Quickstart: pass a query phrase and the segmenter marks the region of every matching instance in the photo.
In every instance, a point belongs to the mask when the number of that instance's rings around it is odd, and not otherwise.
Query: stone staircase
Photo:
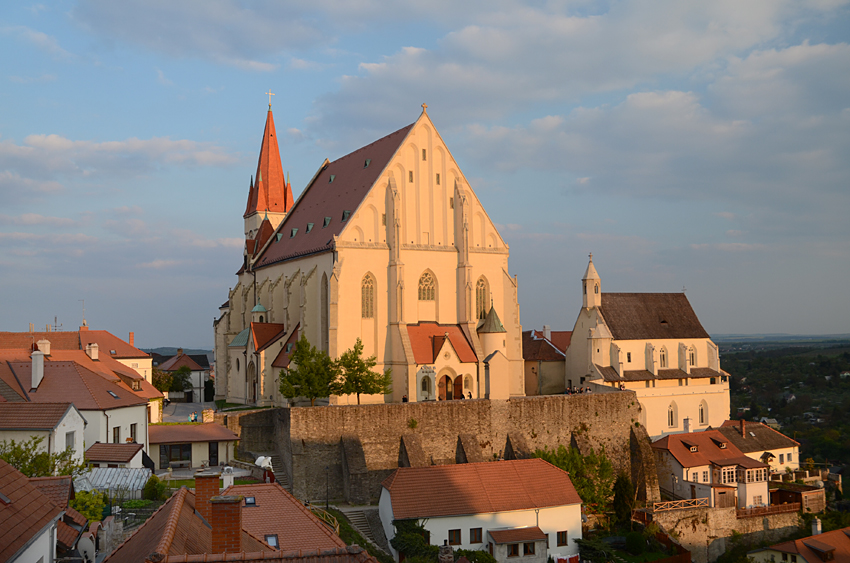
[[[374,544],[377,543],[363,511],[361,510],[351,509],[353,510],[345,510],[344,513],[346,517],[355,529],[364,537]]]
[[[272,466],[275,478],[283,488],[291,492],[291,488],[284,470],[282,459],[276,452],[271,457]]]

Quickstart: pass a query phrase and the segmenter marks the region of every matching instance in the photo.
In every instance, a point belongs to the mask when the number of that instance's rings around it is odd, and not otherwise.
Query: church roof
[[[416,363],[422,365],[435,363],[437,356],[442,348],[447,337],[462,363],[474,363],[478,361],[476,354],[459,325],[444,325],[433,322],[421,322],[407,326],[409,338]]]
[[[554,343],[547,339],[545,339],[539,331],[530,330],[522,332],[522,345],[523,359],[527,361],[558,361],[563,362],[565,358],[565,354]]]
[[[292,349],[299,339],[299,332],[300,324],[297,324],[289,337],[272,363],[272,367],[285,368],[289,366]]]
[[[281,323],[257,323],[251,322],[251,329],[254,345],[254,350],[260,352],[273,342],[285,335],[285,326]]]
[[[692,338],[710,338],[697,317],[684,293],[601,293],[601,309],[602,315],[615,340],[675,339]]]
[[[251,186],[244,216],[247,217],[251,214],[266,211],[281,213],[287,212],[291,207],[293,203],[291,188],[284,177],[276,135],[272,111],[269,108],[257,168],[256,180]]]
[[[600,278],[594,265],[592,261],[592,253],[589,259],[588,267],[587,265],[586,271],[582,279],[585,280],[599,280]]]
[[[506,331],[496,312],[495,308],[491,306],[490,310],[487,315],[481,327],[476,331],[479,333],[505,333]]]
[[[257,259],[254,268],[259,268],[290,259],[306,255],[324,252],[333,248],[335,236],[339,236],[346,225],[349,218],[359,206],[395,154],[413,125],[411,124],[324,166],[304,191],[277,230],[277,235]]]
[[[243,347],[247,345],[251,330],[250,326],[249,326],[236,335],[233,339],[229,345],[229,347]]]

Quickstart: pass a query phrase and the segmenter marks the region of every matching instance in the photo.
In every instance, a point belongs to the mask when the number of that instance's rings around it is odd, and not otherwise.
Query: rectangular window
[[[519,544],[508,544],[507,547],[507,556],[510,557],[518,557],[519,555]]]
[[[568,531],[558,531],[557,534],[557,546],[564,546],[568,545]]]
[[[449,545],[461,545],[461,530],[459,529],[448,530],[448,537]]]
[[[482,543],[482,528],[471,528],[470,531],[470,543],[474,544],[478,543]]]
[[[792,454],[790,453],[788,453],[786,457],[788,462],[790,463],[792,460]]]
[[[427,160],[426,157],[426,149],[423,148],[422,151],[422,159],[423,161]]]
[[[631,353],[629,352],[627,352],[627,363],[630,363],[631,361]]]
[[[455,198],[451,197],[449,199],[449,205],[450,209],[454,209],[454,199]]]
[[[650,386],[650,382],[648,379],[645,383],[646,388],[649,388]]]
[[[787,561],[788,559],[788,555],[787,553],[783,553],[782,555],[782,559],[783,561]]]
[[[74,450],[75,448],[75,432],[72,431],[65,433],[65,449],[69,449]]]
[[[412,183],[414,181],[413,172],[412,170],[410,171],[409,172],[409,182]]]
[[[386,213],[383,213],[382,216],[382,226],[386,226]]]
[[[703,482],[706,483],[708,482],[708,471],[703,471]]]
[[[440,185],[440,175],[438,172],[436,175],[436,185]]]
[[[277,549],[279,544],[278,540],[278,536],[276,534],[274,535],[265,535],[265,540],[268,545]]]
[[[523,544],[523,554],[524,556],[533,555],[535,554],[535,544],[532,542],[527,542]]]
[[[120,441],[120,427],[113,427],[113,438],[112,442],[116,444],[121,442]]]
[[[760,506],[763,504],[762,499],[762,495],[755,495],[753,498],[753,504],[756,506]]]
[[[692,481],[696,483],[699,483],[699,474],[698,472],[694,472],[692,475]]]
[[[133,442],[136,442],[137,436],[137,424],[133,422],[130,426],[130,436]]]
[[[797,556],[792,554],[791,557],[791,563],[797,563]]]
[[[678,379],[678,384],[679,386],[683,386],[683,381],[682,379]]]
[[[779,457],[779,463],[782,464],[784,463],[784,454],[780,454]]]

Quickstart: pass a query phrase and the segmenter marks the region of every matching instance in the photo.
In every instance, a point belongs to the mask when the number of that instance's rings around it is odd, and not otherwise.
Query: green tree
[[[182,366],[172,373],[172,382],[169,391],[177,392],[181,392],[191,387],[191,369],[187,366]]]
[[[78,475],[85,470],[85,462],[76,462],[74,450],[69,448],[60,452],[49,453],[40,447],[45,438],[34,436],[28,440],[20,442],[3,440],[0,444],[0,458],[7,462],[28,477],[36,477],[60,475]]]
[[[172,373],[161,370],[155,367],[152,370],[152,383],[155,388],[161,392],[171,391],[172,381],[173,383],[173,378]]]
[[[156,475],[151,475],[151,476],[146,483],[143,489],[143,499],[150,500],[161,500],[165,497],[166,483],[162,482]]]
[[[613,466],[602,449],[598,455],[592,448],[588,456],[582,456],[576,448],[572,447],[568,449],[561,445],[556,449],[536,450],[533,455],[546,461],[568,472],[571,480],[584,504],[594,504],[600,506],[606,506],[611,498],[614,479]]]
[[[387,394],[391,392],[392,376],[390,369],[383,373],[373,372],[372,368],[377,364],[376,357],[372,356],[364,359],[362,355],[363,351],[363,345],[361,339],[357,338],[354,347],[344,352],[337,361],[338,370],[341,377],[341,384],[338,391],[344,394],[356,394],[358,406],[360,402],[360,394]]]
[[[102,494],[97,491],[79,491],[75,493],[75,498],[69,501],[69,505],[86,517],[89,521],[94,522],[101,521],[103,517],[104,502]]]
[[[290,356],[290,368],[281,370],[280,375],[280,390],[282,395],[287,398],[304,397],[309,399],[313,407],[317,398],[327,397],[331,394],[339,392],[341,386],[338,381],[339,375],[339,367],[327,354],[311,345],[303,333]]]
[[[620,474],[615,481],[613,488],[614,497],[613,498],[613,508],[618,522],[623,523],[627,523],[631,521],[631,514],[634,507],[635,499],[635,493],[634,488],[629,477],[624,474]]]

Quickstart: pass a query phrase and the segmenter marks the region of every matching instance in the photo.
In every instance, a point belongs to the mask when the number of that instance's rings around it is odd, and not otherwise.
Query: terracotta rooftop
[[[277,323],[257,323],[251,322],[251,332],[254,344],[255,351],[261,351],[271,344],[284,336],[286,332],[283,324]]]
[[[649,370],[624,370],[622,377],[618,375],[616,369],[611,366],[603,366],[595,364],[596,368],[602,375],[604,381],[609,382],[632,381],[662,380],[685,379],[704,379],[713,377],[718,378],[730,375],[722,370],[718,371],[708,368],[691,368],[690,374],[678,369],[661,369],[657,370],[657,375],[653,375]]]
[[[86,327],[78,331],[36,332],[0,332],[0,349],[21,349],[34,350],[38,341],[47,339],[51,345],[51,351],[56,350],[84,350],[89,343],[97,343],[101,353],[114,358],[148,358],[148,354],[107,331],[103,330],[90,330]]]
[[[66,507],[74,492],[73,485],[73,480],[71,476],[51,476],[47,477],[35,477],[29,479],[30,484],[37,488],[40,492],[48,497],[52,503],[61,508]]]
[[[725,435],[716,430],[710,429],[705,431],[667,435],[653,443],[652,447],[658,450],[666,450],[677,460],[682,467],[691,467],[704,466],[712,464],[723,466],[738,465],[749,468],[768,468],[766,464],[749,458],[727,439]],[[697,452],[691,451],[691,447],[697,447]]]
[[[394,519],[404,519],[489,513],[578,504],[582,502],[566,472],[540,459],[531,459],[436,466],[399,468],[383,482],[382,486],[390,492]]]
[[[601,313],[615,340],[673,339],[696,338],[710,338],[702,326],[684,293],[601,293]]]
[[[717,430],[721,433],[740,450],[745,453],[757,452],[778,449],[797,447],[799,443],[763,423],[727,420]],[[744,429],[744,435],[741,434],[742,424]]]
[[[334,247],[334,237],[340,235],[347,224],[348,219],[357,209],[403,142],[413,125],[411,124],[324,166],[305,189],[278,228],[271,242],[258,258],[254,268],[259,268],[296,257],[328,251]],[[312,224],[312,229],[307,233],[308,224]],[[325,227],[325,217],[330,220]],[[297,229],[293,237],[293,229]]]
[[[407,325],[408,333],[416,364],[433,364],[443,345],[447,335],[453,349],[462,363],[474,363],[478,361],[477,355],[459,325],[445,325],[432,322],[419,322],[421,323]]]
[[[255,506],[242,506],[243,528],[260,538],[273,534],[278,536],[279,550],[286,551],[305,549],[331,549],[339,547],[344,548],[345,544],[324,522],[320,520],[297,499],[285,490],[277,483],[265,484],[258,484],[230,486],[221,495],[240,495],[244,497],[254,497],[256,502]]]
[[[546,540],[548,536],[538,527],[532,527],[519,528],[499,530],[489,530],[488,532],[496,544],[501,544],[521,542],[529,542],[541,540]]]
[[[205,423],[203,424],[168,424],[162,425],[154,424],[148,425],[148,441],[152,444],[163,444],[220,441],[238,441],[238,436],[230,430],[225,427],[215,423]]]
[[[8,561],[23,547],[53,520],[61,515],[63,509],[56,505],[36,487],[30,483],[28,478],[4,461],[0,459],[0,494],[4,495],[0,499],[0,561]]]
[[[14,403],[0,403],[0,429],[5,430],[53,430],[61,421],[70,410],[75,408],[72,403],[33,403],[18,402]]]
[[[267,211],[281,213],[289,211],[293,203],[291,187],[284,177],[272,111],[269,107],[266,121],[255,178],[252,182],[244,216]]]
[[[161,371],[175,371],[186,365],[192,371],[203,371],[203,369],[189,354],[179,354],[170,358],[158,366]]]
[[[522,345],[523,359],[527,361],[565,361],[565,354],[554,343],[543,337],[541,332],[537,331],[524,331],[522,334]]]
[[[241,562],[290,563],[377,563],[376,559],[368,554],[364,549],[356,545],[325,550],[312,550],[308,549],[286,552],[264,552],[196,555],[170,556],[163,560],[162,563],[211,563],[236,561]]]
[[[300,323],[295,326],[295,328],[287,340],[279,353],[272,363],[272,367],[285,368],[289,366],[292,349],[299,339],[299,335]],[[289,347],[291,343],[292,347]]]
[[[149,556],[159,561],[170,560],[169,556],[174,556],[190,554],[208,558],[212,555],[206,555],[211,549],[211,527],[195,509],[195,495],[183,486],[176,492],[142,525],[103,561],[119,563],[144,563]],[[269,551],[273,549],[243,529],[242,542],[243,550],[254,552]],[[211,559],[198,559],[205,562]],[[235,554],[227,554],[231,557]]]
[[[143,444],[131,443],[124,443],[118,444],[97,442],[87,449],[85,456],[87,461],[107,463],[127,463],[131,461],[139,451],[143,448]]]
[[[778,551],[784,553],[801,555],[806,562],[813,563],[823,561],[822,553],[832,553],[832,559],[837,563],[845,563],[850,562],[850,527],[848,527],[796,540],[772,545],[764,549]]]

